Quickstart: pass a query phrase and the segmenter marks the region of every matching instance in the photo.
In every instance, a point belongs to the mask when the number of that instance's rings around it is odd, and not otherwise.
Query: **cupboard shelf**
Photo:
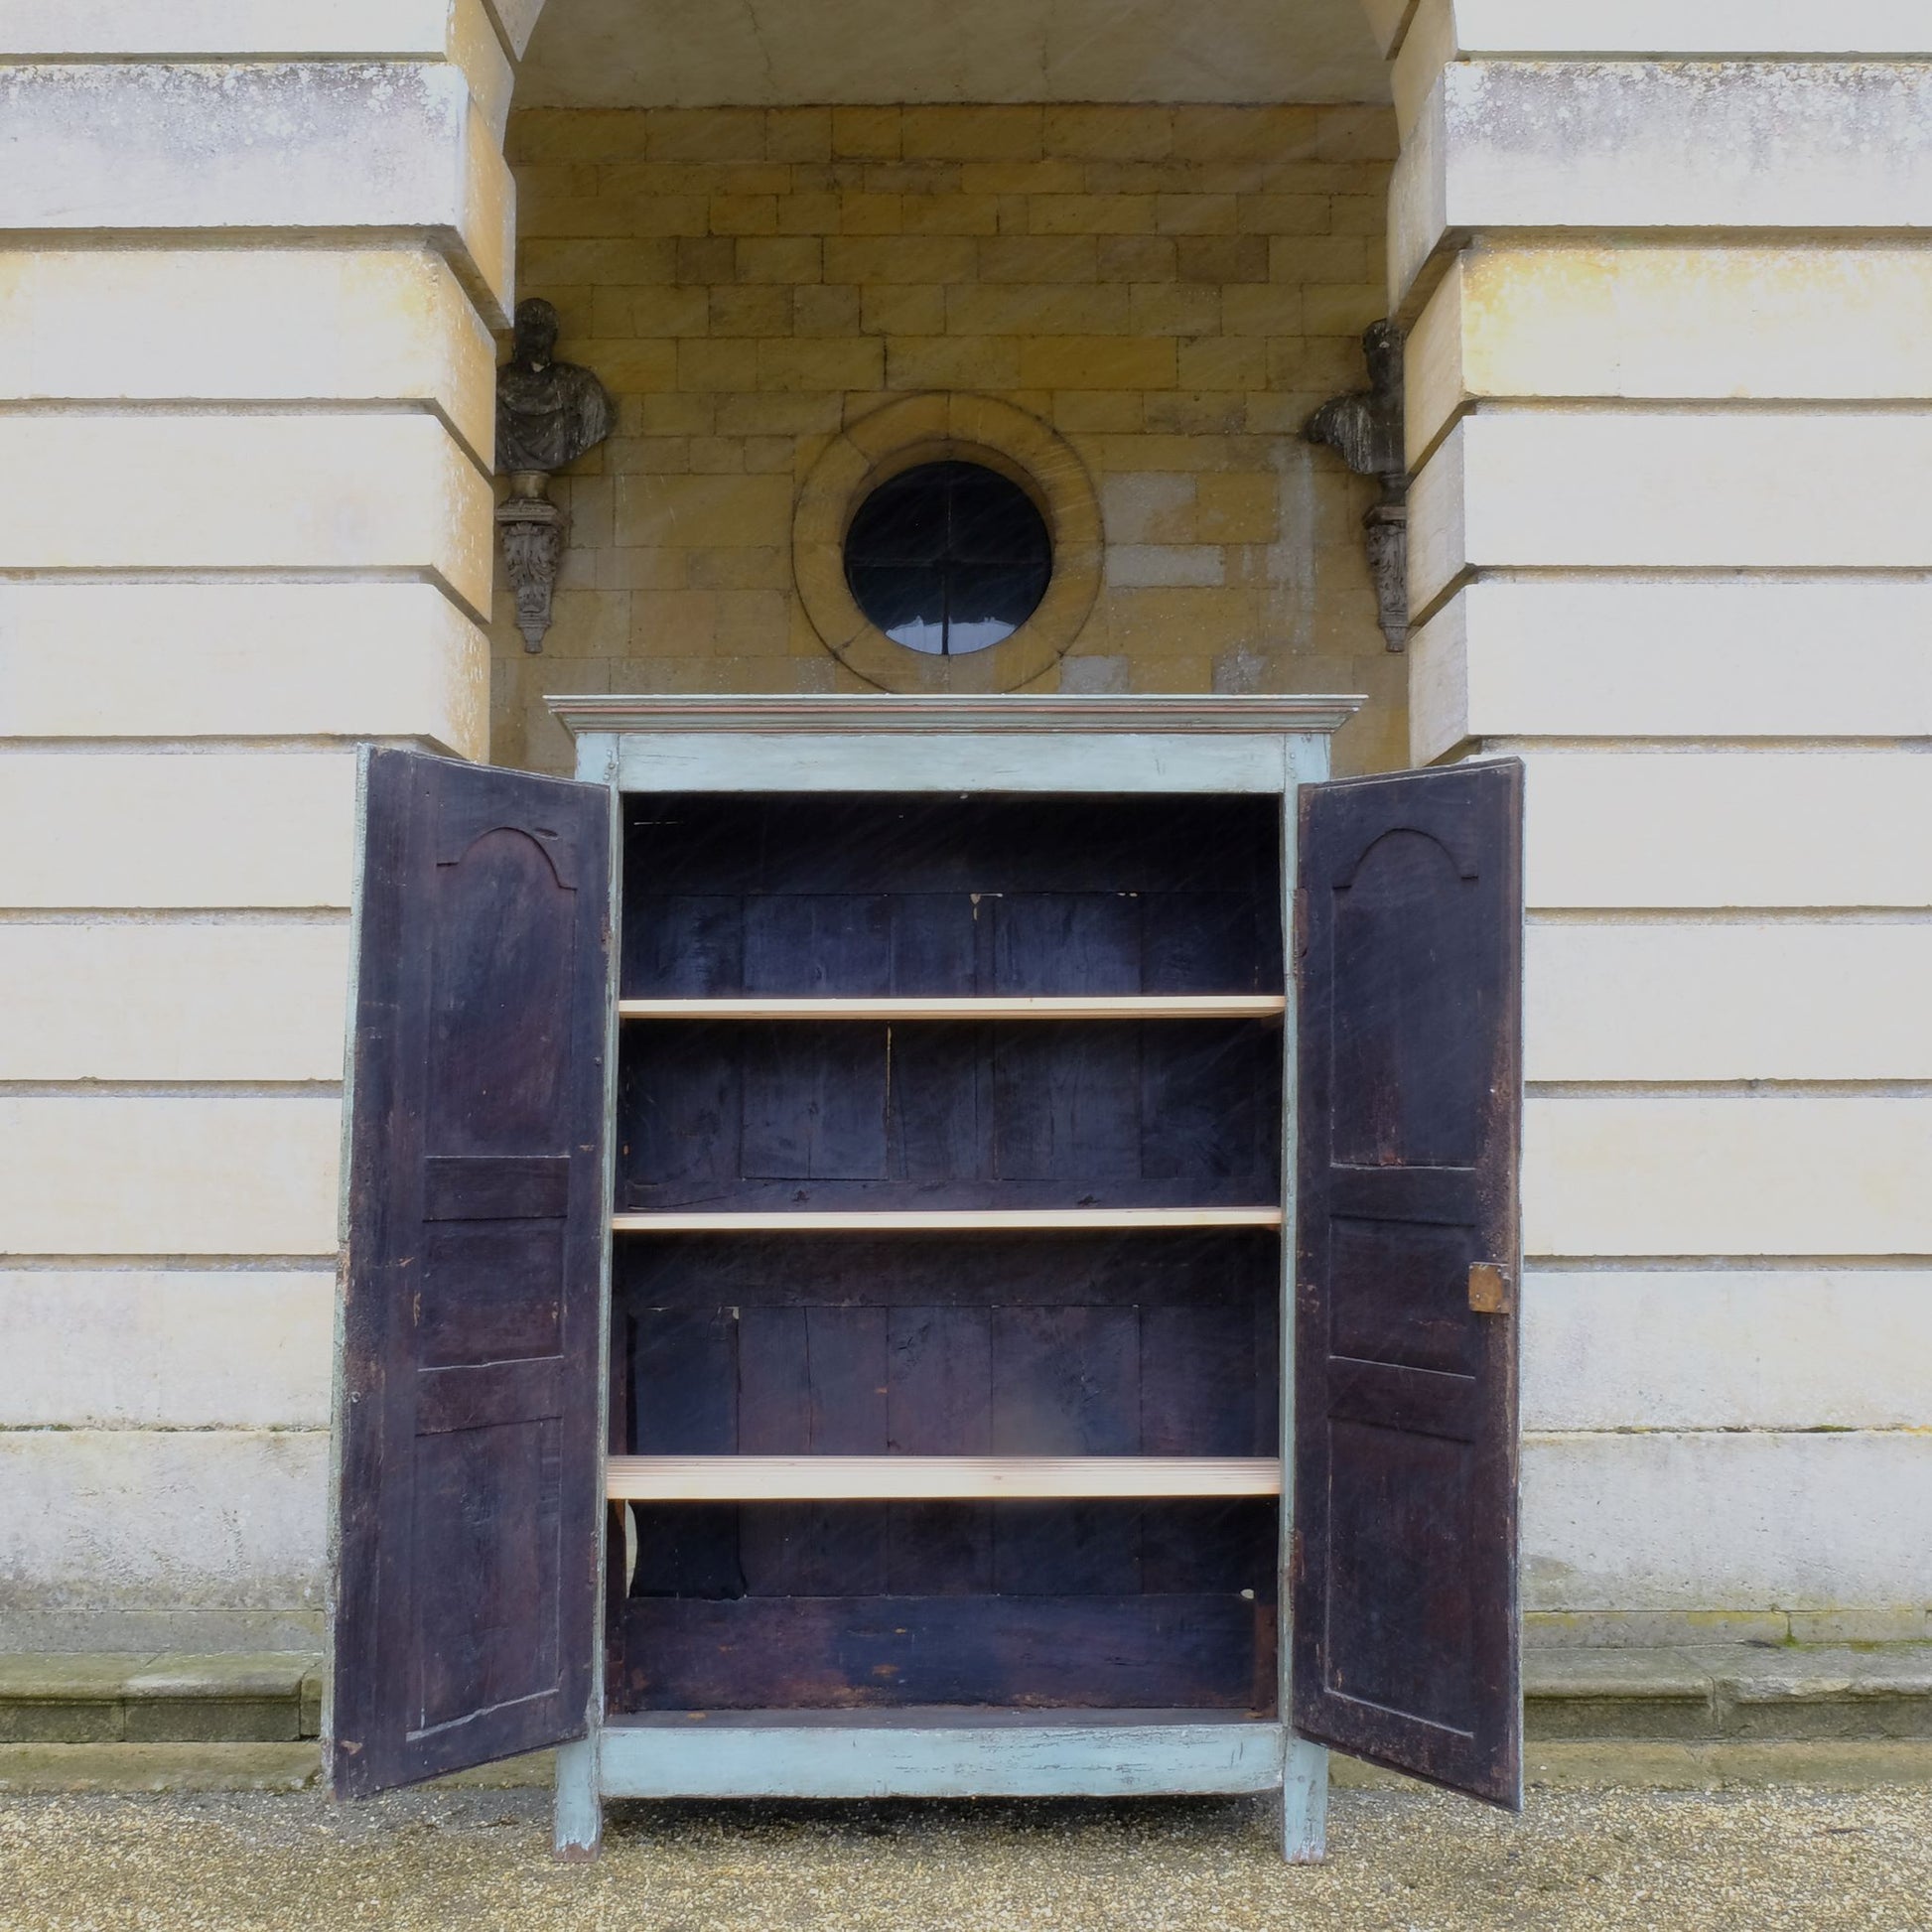
[[[1281,1494],[1282,1468],[1279,1458],[1094,1456],[729,1455],[614,1455],[608,1458],[607,1494],[610,1500],[715,1502],[1049,1498],[1271,1497]]]
[[[919,997],[859,998],[836,997],[628,999],[618,1002],[621,1020],[757,1021],[931,1021],[1204,1020],[1281,1019],[1286,1013],[1286,996],[1278,995],[1185,995]]]
[[[886,1210],[669,1211],[617,1213],[611,1223],[616,1233],[836,1233],[1076,1231],[1188,1228],[1243,1229],[1280,1229],[1284,1220],[1280,1206],[1163,1207]]]

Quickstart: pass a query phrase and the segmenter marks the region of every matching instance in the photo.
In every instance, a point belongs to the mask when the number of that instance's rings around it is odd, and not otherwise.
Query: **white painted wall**
[[[310,1648],[319,1640],[355,742],[372,738],[475,757],[486,751],[494,344],[510,295],[511,188],[499,145],[511,70],[497,22],[480,0],[104,6],[0,0],[0,462],[13,480],[0,556],[0,1648]]]
[[[1932,1374],[1932,1271],[1922,1267],[1814,1266],[1789,1264],[1664,1267],[1644,1264],[1571,1272],[1528,1269],[1523,1313],[1523,1423],[1534,1434],[1641,1429],[1672,1432],[1911,1430],[1925,1425],[1927,1375]]]
[[[1412,355],[1417,757],[1516,749],[1530,763],[1525,1550],[1531,1609],[1594,1640],[1696,1626],[1871,1633],[1924,1619],[1932,1493],[1932,1127],[1923,973],[1932,915],[1924,634],[1932,562],[1923,304],[1932,221],[1932,28],[1903,3],[1368,0],[1412,134],[1395,191],[1394,297],[1418,327]],[[537,0],[114,6],[0,0],[9,153],[0,215],[0,462],[33,483],[0,535],[0,807],[37,834],[0,847],[0,989],[29,1031],[0,1042],[0,1642],[160,1648],[313,1642],[322,1564],[326,1319],[340,1096],[333,1065],[349,870],[346,744],[362,736],[482,752],[488,557],[488,331],[510,301],[511,207],[497,136]]]
[[[0,1359],[0,1430],[320,1430],[330,1424],[334,1265],[320,1259],[304,1265],[258,1263],[226,1268],[86,1265],[0,1273],[0,1329],[8,1343]]]
[[[1920,1437],[1902,1432],[1789,1433],[1756,1430],[1743,1432],[1579,1434],[1533,1439],[1524,1449],[1523,1513],[1525,1605],[1533,1611],[1693,1613],[1733,1606],[1806,1613],[1877,1605],[1923,1605],[1932,1594],[1932,1467]]]
[[[1524,1560],[1533,1638],[1600,1643],[1762,1636],[1923,1636],[1932,1595],[1932,969],[1931,525],[1905,507],[1932,453],[1932,380],[1915,292],[1932,282],[1932,151],[1924,136],[1932,26],[1920,9],[1871,4],[1519,5],[1517,0],[1428,0],[1398,21],[1397,110],[1411,131],[1396,183],[1390,258],[1395,300],[1414,323],[1408,359],[1416,759],[1511,751],[1527,762]],[[1783,58],[1892,53],[1896,62]]]

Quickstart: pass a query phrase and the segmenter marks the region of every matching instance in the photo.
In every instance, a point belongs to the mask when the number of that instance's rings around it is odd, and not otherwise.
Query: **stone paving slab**
[[[1932,1738],[1932,1644],[1816,1646],[1738,1645],[1528,1650],[1524,1657],[1527,1732],[1532,1739],[1631,1739]],[[302,1652],[207,1655],[108,1653],[0,1655],[0,1743],[289,1743],[320,1734],[322,1660]]]
[[[1764,1650],[1753,1648],[1686,1651],[1684,1655],[1698,1667],[1708,1669],[1719,1684],[1740,1702],[1768,1703],[1781,1699],[1809,1701],[1835,1697],[1905,1696],[1932,1698],[1932,1643],[1876,1646],[1790,1646]]]
[[[1882,1644],[1932,1641],[1932,1607],[1905,1607],[1805,1611],[1530,1611],[1524,1617],[1525,1650],[1544,1648],[1657,1648],[1752,1645],[1782,1647],[1791,1644]]]
[[[29,1699],[38,1702],[86,1701],[123,1696],[127,1682],[154,1661],[152,1653],[27,1653],[0,1655],[0,1700]]]
[[[296,1653],[228,1653],[203,1656],[173,1655],[152,1658],[127,1678],[125,1694],[131,1698],[228,1697],[245,1699],[296,1698],[316,1659]]]
[[[320,1782],[320,1750],[316,1743],[112,1743],[0,1744],[0,1794],[15,1795],[23,1793],[295,1791]]]
[[[1677,1648],[1543,1650],[1525,1652],[1523,1660],[1524,1691],[1530,1699],[1628,1697],[1642,1699],[1709,1698],[1712,1682],[1711,1668],[1692,1651]]]
[[[266,1652],[202,1655],[121,1653],[44,1653],[0,1655],[0,1743],[56,1742],[88,1743],[182,1741],[290,1742],[318,1734],[320,1714],[320,1660],[304,1653]]]

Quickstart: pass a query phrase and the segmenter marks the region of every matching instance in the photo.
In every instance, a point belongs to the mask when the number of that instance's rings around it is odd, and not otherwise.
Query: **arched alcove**
[[[813,0],[781,0],[752,8],[675,8],[648,0],[541,0],[524,9],[530,31],[518,83],[519,104],[617,108],[820,103],[1189,101],[1210,104],[1389,100],[1389,80],[1373,20],[1388,9],[1369,0],[1214,0],[1205,8],[1168,0],[1001,0],[965,9],[948,0],[846,0],[834,24]]]
[[[931,0],[843,0],[835,21],[804,0],[701,13],[638,0],[549,0],[530,24],[506,144],[519,187],[519,290],[555,301],[565,321],[561,352],[598,370],[619,399],[619,432],[555,482],[573,528],[543,656],[526,654],[498,595],[493,758],[561,771],[569,752],[541,698],[567,690],[723,691],[968,687],[1088,692],[1364,690],[1371,703],[1337,748],[1344,770],[1406,762],[1406,666],[1385,648],[1360,526],[1375,488],[1302,434],[1314,408],[1367,382],[1360,334],[1386,311],[1383,226],[1396,138],[1387,62],[1359,0],[1215,0],[1205,12],[1169,0],[1006,0],[966,11]],[[1036,618],[984,659],[935,668],[877,638],[859,651],[826,541],[798,547],[835,454],[906,411],[974,399],[1032,425],[1088,507]]]

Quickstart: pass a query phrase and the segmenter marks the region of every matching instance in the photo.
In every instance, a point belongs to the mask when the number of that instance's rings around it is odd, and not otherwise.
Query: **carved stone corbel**
[[[516,598],[516,622],[529,652],[539,651],[551,621],[552,595],[568,538],[569,514],[548,495],[548,478],[606,438],[616,423],[615,405],[598,377],[586,367],[555,359],[553,352],[560,326],[556,308],[538,297],[517,304],[512,356],[497,373],[496,452],[498,468],[510,477],[509,494],[494,513],[506,571]]]
[[[1392,322],[1385,320],[1372,325],[1362,338],[1371,388],[1331,399],[1309,419],[1305,433],[1310,443],[1333,446],[1353,474],[1376,477],[1381,486],[1381,499],[1364,514],[1363,522],[1368,562],[1377,597],[1379,621],[1389,650],[1405,650],[1408,633],[1406,471],[1404,449],[1403,334]]]
[[[495,518],[507,575],[515,597],[515,621],[528,652],[538,652],[551,621],[552,595],[568,538],[569,514],[548,496],[548,475],[540,470],[511,472],[509,496],[496,508]]]

